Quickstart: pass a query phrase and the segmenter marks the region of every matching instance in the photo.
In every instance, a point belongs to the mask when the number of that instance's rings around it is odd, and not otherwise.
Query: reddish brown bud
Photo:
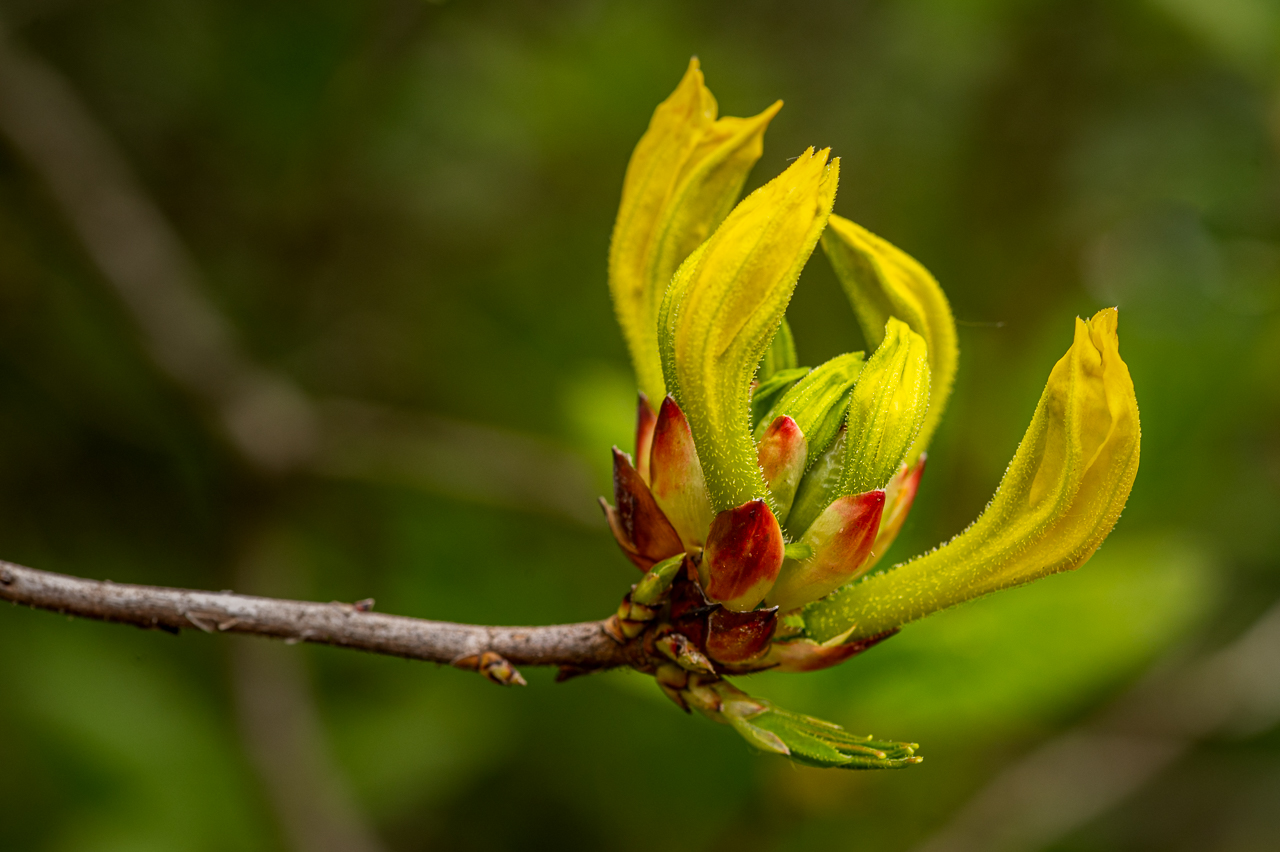
[[[769,646],[777,625],[777,608],[739,613],[717,608],[711,615],[709,621],[709,634],[706,641],[706,649],[710,657],[718,662],[729,664],[742,663],[760,656]]]
[[[926,454],[922,453],[913,467],[909,468],[903,465],[887,485],[885,491],[885,503],[878,532],[869,557],[863,567],[863,573],[870,571],[893,543],[908,515],[917,492],[926,461]]]
[[[710,661],[694,644],[689,638],[679,632],[669,632],[655,639],[654,645],[657,651],[688,671],[706,673],[710,674],[714,673],[714,667]]]
[[[661,405],[653,432],[650,471],[650,482],[654,498],[667,516],[688,550],[704,546],[713,514],[702,469],[687,419],[673,398],[668,395]]]
[[[785,545],[777,519],[764,500],[754,500],[720,513],[712,523],[700,569],[704,591],[713,600],[736,612],[749,612],[765,597],[777,577],[783,561]]]
[[[646,483],[650,482],[650,464],[651,448],[657,416],[646,394],[640,392],[638,396],[635,450],[635,456],[637,469],[641,477]]]
[[[807,455],[807,443],[804,435],[794,419],[786,415],[776,418],[763,434],[758,445],[758,460],[765,480],[778,507],[779,516],[785,519],[794,501],[798,486],[805,470]]]
[[[858,575],[869,555],[878,530],[884,502],[884,491],[877,490],[862,494],[845,496],[837,499],[818,517],[800,540],[811,549],[811,555],[802,559],[787,560],[767,599],[769,603],[780,607],[784,612],[804,604],[821,598]]]
[[[486,651],[480,655],[478,671],[485,677],[491,681],[500,685],[507,686],[515,685],[524,686],[528,684],[519,672],[510,662],[496,652]]]
[[[610,528],[622,549],[639,568],[646,571],[659,561],[683,552],[679,537],[655,502],[652,495],[627,456],[614,447],[614,486],[615,508],[602,503]]]

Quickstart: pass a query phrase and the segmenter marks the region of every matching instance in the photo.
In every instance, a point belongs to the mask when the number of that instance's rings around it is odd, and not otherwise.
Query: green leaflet
[[[927,344],[931,381],[928,413],[905,460],[910,465],[926,449],[942,415],[954,382],[958,359],[955,324],[945,295],[935,279],[920,263],[888,242],[844,218],[833,215],[822,238],[822,246],[848,296],[869,345],[880,345],[888,318],[896,317],[922,336]]]
[[[750,426],[751,386],[757,366],[777,332],[803,265],[811,254],[829,215],[838,179],[838,160],[827,161],[829,152],[808,150],[780,175],[742,201],[715,232],[675,273],[659,313],[659,346],[665,381],[689,420],[713,507],[718,512],[757,499],[773,502],[760,470]]]
[[[755,429],[755,439],[759,441],[764,432],[777,417],[790,415],[801,429],[808,443],[807,470],[831,444],[842,424],[849,401],[848,394],[854,386],[863,367],[863,352],[855,352],[835,357],[816,368],[789,388],[759,421]]]
[[[875,769],[900,768],[922,762],[922,758],[915,755],[916,744],[878,741],[869,736],[864,737],[851,734],[838,725],[783,709],[761,700],[764,710],[755,715],[742,718],[725,713],[726,719],[748,742],[763,750],[784,754],[795,762],[820,768]]]

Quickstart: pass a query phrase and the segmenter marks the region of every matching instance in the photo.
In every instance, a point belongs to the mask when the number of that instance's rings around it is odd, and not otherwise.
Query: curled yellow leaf
[[[752,118],[717,117],[717,105],[694,58],[676,90],[658,106],[629,163],[609,254],[609,284],[616,312],[633,360],[640,388],[656,406],[666,394],[656,340],[657,314],[666,288],[676,268],[729,213],[750,170],[761,155],[765,129],[782,105],[780,101]]]
[[[1081,566],[1095,551],[1114,526],[1132,488],[1139,461],[1140,438],[1139,415],[1131,378],[1118,350],[1116,309],[1102,310],[1088,322],[1077,319],[1073,346],[1053,369],[1030,426],[988,507],[969,528],[935,551],[841,589],[804,610],[809,637],[821,642],[848,631],[851,640],[879,634],[931,613],[986,594]]]
[[[895,316],[924,338],[927,345],[931,380],[929,410],[906,459],[909,466],[926,449],[942,415],[954,382],[958,359],[958,350],[955,324],[945,294],[931,274],[913,258],[893,245],[849,220],[833,214],[822,238],[822,246],[850,300],[869,346],[878,346],[883,338],[886,321]]]

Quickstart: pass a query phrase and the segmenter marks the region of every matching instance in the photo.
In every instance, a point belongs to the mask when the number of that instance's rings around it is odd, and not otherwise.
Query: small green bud
[[[930,377],[927,348],[923,338],[898,319],[890,318],[886,325],[884,341],[868,361],[854,389],[848,415],[848,443],[841,491],[845,494],[858,494],[885,487],[906,456],[928,411]]]
[[[797,541],[811,525],[840,494],[847,435],[846,431],[841,431],[834,442],[818,458],[802,479],[785,524],[788,537]]]
[[[684,562],[685,554],[681,553],[657,564],[637,583],[631,595],[631,599],[633,603],[652,607],[656,605],[666,593]]]
[[[751,419],[753,431],[759,426],[763,418],[782,395],[799,380],[811,372],[806,366],[777,371],[768,378],[761,380],[752,393],[751,402]]]
[[[756,427],[755,438],[759,442],[768,426],[779,416],[789,416],[796,421],[808,443],[807,469],[837,436],[848,402],[847,393],[854,387],[863,368],[863,353],[856,352],[838,356],[817,367],[783,394]]]

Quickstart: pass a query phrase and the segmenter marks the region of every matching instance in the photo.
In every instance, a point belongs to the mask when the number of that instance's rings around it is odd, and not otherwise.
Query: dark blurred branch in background
[[[553,514],[577,523],[604,527],[594,506],[589,469],[581,458],[542,439],[422,414],[403,414],[367,402],[313,401],[287,377],[259,366],[244,350],[233,329],[202,290],[194,263],[158,207],[150,200],[111,141],[56,70],[12,42],[0,28],[0,129],[47,186],[95,264],[132,316],[156,364],[184,390],[207,408],[234,446],[255,468],[274,474],[306,470],[338,477],[408,485],[494,505]]]
[[[1148,783],[1200,741],[1215,736],[1249,736],[1265,731],[1280,719],[1280,605],[1274,605],[1237,640],[1217,652],[1151,675],[1087,724],[1054,738],[1001,772],[957,813],[944,829],[916,848],[916,852],[1005,852],[1045,849],[1114,807]]]
[[[589,472],[580,458],[543,440],[422,414],[408,415],[366,403],[310,400],[289,378],[255,364],[233,329],[202,290],[196,266],[166,218],[133,175],[126,160],[57,70],[13,42],[0,22],[0,130],[43,181],[99,271],[126,307],[157,366],[198,403],[268,489],[283,486],[282,474],[310,471],[329,476],[418,487],[493,505],[554,514],[577,523],[601,525],[593,506]],[[520,679],[507,664],[478,658],[493,643],[518,652],[526,632],[503,632],[358,613],[349,606],[303,604],[95,583],[1,565],[10,581],[0,584],[0,596],[37,606],[85,616],[175,630],[187,627],[274,635],[289,641],[325,642],[479,668],[492,678]],[[302,659],[263,645],[244,644],[233,653],[233,684],[246,746],[263,779],[282,828],[294,849],[374,852],[380,847],[330,756]],[[556,648],[571,635],[584,647],[564,652],[574,660],[593,649],[617,653],[604,635],[585,627],[579,630],[542,628],[535,636]],[[268,561],[235,570],[237,583],[253,591],[272,586],[277,567]]]
[[[484,670],[507,663],[540,666],[568,666],[585,671],[642,663],[643,654],[634,643],[619,645],[603,631],[603,621],[535,627],[487,627],[388,615],[370,611],[371,603],[314,603],[242,595],[229,592],[217,593],[87,580],[0,562],[0,600],[75,616],[174,632],[195,628],[207,633],[240,633],[282,639],[287,643],[310,642],[480,670],[492,679],[505,680],[501,671]]]

